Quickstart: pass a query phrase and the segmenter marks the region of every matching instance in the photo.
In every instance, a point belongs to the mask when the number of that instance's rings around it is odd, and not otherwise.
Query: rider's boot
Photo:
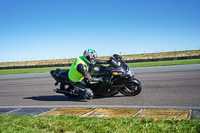
[[[89,88],[85,88],[85,94],[84,94],[86,98],[86,99],[91,100],[94,96],[93,91]]]
[[[94,97],[93,92],[90,88],[84,88],[84,89],[76,86],[74,90],[74,92],[79,94],[81,97],[82,98],[91,100],[89,99],[92,99]]]

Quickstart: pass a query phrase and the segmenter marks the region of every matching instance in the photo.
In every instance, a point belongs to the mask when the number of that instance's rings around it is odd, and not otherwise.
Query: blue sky
[[[75,58],[82,55],[84,50],[90,48],[96,50],[98,56],[110,56],[115,53],[120,54],[133,54],[148,53],[200,49],[200,0],[0,0],[0,62],[26,61],[33,60],[56,59],[71,58]]]

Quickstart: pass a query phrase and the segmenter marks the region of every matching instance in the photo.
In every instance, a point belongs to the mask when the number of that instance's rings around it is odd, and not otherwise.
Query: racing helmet
[[[84,57],[85,63],[86,61],[89,65],[90,64],[94,65],[96,63],[96,59],[97,55],[95,51],[96,50],[90,49],[88,49],[84,51],[83,55],[85,58]]]

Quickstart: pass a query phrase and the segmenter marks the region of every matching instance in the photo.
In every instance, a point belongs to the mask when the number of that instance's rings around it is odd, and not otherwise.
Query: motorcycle
[[[102,82],[95,84],[87,85],[93,92],[94,96],[105,96],[105,97],[109,96],[113,96],[119,93],[119,92],[125,96],[135,96],[139,94],[141,92],[142,88],[141,82],[137,79],[133,77],[135,76],[133,69],[128,66],[122,57],[116,54],[114,54],[110,59],[110,61],[109,66],[105,66],[96,64],[89,67],[89,73],[90,73],[92,77],[101,77],[105,78],[109,80],[109,82]],[[75,92],[74,91],[72,86],[70,86],[70,82],[68,76],[69,69],[55,69],[57,70],[52,70],[50,73],[52,76],[56,81],[55,85],[56,87],[59,83],[60,85],[60,89],[55,89],[53,90],[57,93],[61,93],[69,97],[79,97],[79,94]]]

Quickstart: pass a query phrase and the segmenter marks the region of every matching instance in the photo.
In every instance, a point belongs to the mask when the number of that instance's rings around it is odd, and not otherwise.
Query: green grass
[[[185,60],[178,60],[166,61],[162,61],[148,62],[131,63],[129,63],[127,64],[131,67],[145,67],[160,66],[164,66],[175,65],[179,65],[194,64],[200,64],[200,59],[187,59]]]
[[[200,59],[189,59],[185,60],[181,60],[165,61],[148,62],[133,63],[129,63],[127,64],[131,67],[143,67],[160,66],[176,65],[193,64],[200,64]],[[34,68],[18,69],[10,69],[0,70],[0,75],[17,74],[32,73],[36,73],[51,72],[49,71],[54,70],[58,67],[47,67],[49,68]],[[70,67],[68,66],[66,67],[59,67],[61,69],[69,69]]]
[[[16,74],[33,73],[37,73],[50,72],[52,70],[56,70],[54,69],[58,68],[58,67],[48,67],[46,68],[32,68],[18,69],[8,69],[0,70],[0,75]],[[67,69],[71,68],[68,66],[66,67],[59,67],[61,70],[62,69]]]
[[[164,120],[154,121],[151,119],[140,119],[136,117],[126,118],[96,118],[94,117],[90,118],[75,116],[62,115],[58,116],[37,116],[28,115],[24,116],[10,115],[0,115],[0,133],[13,133],[17,132],[30,133],[59,133],[69,132],[69,133],[73,132],[82,133],[150,133],[148,132],[157,133],[196,133],[200,132],[200,120],[196,119],[192,120],[174,120],[176,119],[168,120]]]

